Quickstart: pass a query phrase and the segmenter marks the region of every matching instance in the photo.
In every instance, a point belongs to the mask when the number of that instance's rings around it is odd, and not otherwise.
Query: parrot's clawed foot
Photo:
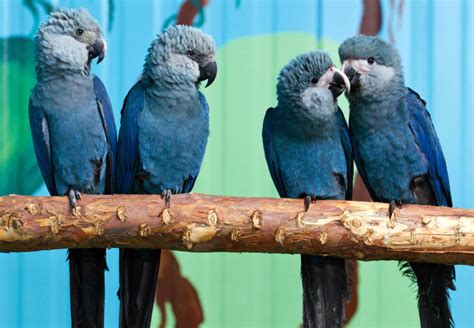
[[[311,204],[311,203],[315,203],[316,202],[316,198],[312,196],[308,195],[306,195],[304,199],[304,208],[306,213],[308,211]]]
[[[70,205],[74,211],[76,210],[78,201],[79,200],[81,199],[81,195],[79,191],[76,190],[71,187],[70,186],[66,194],[68,196]]]
[[[170,202],[172,193],[170,189],[166,189],[161,192],[161,197],[165,202],[166,209],[170,207]]]
[[[394,212],[395,208],[396,207],[400,209],[402,208],[402,201],[400,200],[393,200],[389,202],[389,208],[388,217],[391,218]]]

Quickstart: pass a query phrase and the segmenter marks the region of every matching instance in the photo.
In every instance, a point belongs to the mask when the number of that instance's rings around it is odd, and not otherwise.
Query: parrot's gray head
[[[158,36],[152,43],[145,63],[143,75],[151,78],[158,83],[165,85],[177,86],[177,84],[185,86],[192,84],[198,86],[201,81],[207,80],[206,87],[212,84],[216,77],[217,71],[217,65],[215,59],[215,44],[212,37],[193,27],[182,25],[176,25],[168,28]]]
[[[360,97],[373,100],[384,99],[387,95],[387,90],[391,92],[404,89],[403,70],[400,55],[394,46],[377,37],[362,35],[357,35],[346,40],[339,46],[339,53],[340,59],[343,64],[342,69],[350,79],[351,83],[351,92],[347,94],[348,98],[355,97]]]
[[[47,20],[41,24],[36,36],[36,47],[37,71],[45,73],[53,73],[62,74],[69,72],[80,72],[83,74],[89,74],[91,62],[94,58],[98,58],[98,62],[102,61],[106,53],[106,44],[104,40],[99,26],[97,22],[89,13],[86,9],[62,9],[51,13]]]
[[[334,113],[337,108],[335,99],[347,88],[350,88],[350,84],[346,75],[341,71],[334,67],[331,59],[327,53],[322,51],[313,51],[300,55],[290,61],[281,71],[278,79],[277,90],[278,101],[285,104],[291,108],[295,105],[299,108],[303,108],[313,116],[327,116]]]

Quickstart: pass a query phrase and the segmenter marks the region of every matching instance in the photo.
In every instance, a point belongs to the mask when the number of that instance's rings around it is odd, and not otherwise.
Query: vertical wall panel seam
[[[222,193],[223,190],[225,195],[228,192],[226,182],[227,164],[226,166],[227,158],[227,154],[229,150],[226,146],[228,142],[227,130],[222,130],[222,139],[219,147],[221,150],[220,159],[222,162],[222,170],[220,170],[221,178],[220,176],[219,188]],[[226,301],[226,288],[221,287],[220,290],[219,314],[218,321],[221,327],[226,326],[226,313],[225,309],[227,306]],[[220,110],[222,110],[222,121],[217,123],[223,126],[225,126],[227,116],[226,107],[227,89],[228,85],[226,75],[223,75],[223,84],[221,101],[222,101]],[[228,11],[228,1],[224,1],[222,6],[224,15],[222,30],[222,46],[228,43],[228,28],[229,24]],[[225,286],[226,282],[227,261],[225,256],[220,256],[216,254],[216,263],[220,263],[221,267],[220,282],[220,286]],[[223,62],[227,64],[227,52],[224,52]]]
[[[1,104],[2,108],[6,108],[6,106],[9,102],[9,98],[8,73],[8,65],[3,65],[3,74],[0,78],[2,79],[2,83],[3,103]],[[9,2],[4,0],[3,5],[2,29],[5,35],[9,35]],[[1,115],[2,126],[1,139],[6,141],[8,136],[8,131],[9,111],[2,110],[0,111]],[[5,37],[3,44],[2,53],[2,60],[4,63],[8,62],[9,57],[8,50],[9,49],[8,42],[8,37]],[[0,155],[5,156],[7,151],[7,147],[6,142],[0,149],[0,151],[3,153]],[[2,170],[2,176],[8,176],[4,173],[6,173],[4,167]]]
[[[227,143],[228,138],[227,131],[223,130],[222,136],[222,140],[220,144],[222,165],[221,176],[221,180],[219,184],[222,192],[223,190],[226,195],[228,193],[227,188],[226,180],[226,176],[227,164],[226,166],[228,149],[227,150],[225,146]],[[224,16],[222,32],[223,34],[222,41],[223,39],[222,45],[226,45],[228,41],[228,30],[229,20],[227,16],[228,14],[228,1],[223,1],[223,8]],[[227,97],[227,84],[228,86],[226,75],[223,75],[223,95],[221,98],[223,103],[221,107],[223,111],[221,115],[222,115],[222,120],[219,124],[225,125],[227,113],[225,110],[226,101],[225,100]],[[227,61],[227,55],[225,52],[223,60],[225,64]]]
[[[317,31],[316,29],[318,49],[322,49],[323,45],[322,43],[323,31],[323,21],[324,17],[323,12],[323,0],[317,0],[317,20],[316,25]]]
[[[415,57],[416,59],[415,44],[416,46],[417,29],[413,27],[413,22],[416,21],[415,6],[415,2],[414,1],[409,3],[410,5],[410,17],[411,35],[409,45],[410,43],[410,47],[409,51],[411,63],[411,68],[409,72],[408,71],[409,77],[409,81],[414,84],[415,78],[414,69],[416,66],[416,62]],[[407,73],[405,70],[405,74],[407,77]]]
[[[435,120],[436,116],[437,108],[434,102],[433,95],[433,90],[434,86],[433,81],[434,75],[433,73],[435,69],[434,62],[434,31],[433,33],[434,27],[433,17],[434,15],[434,6],[432,1],[428,1],[427,4],[428,15],[427,24],[427,28],[428,52],[427,61],[428,71],[427,69],[428,74],[427,78],[428,88],[428,103],[433,104],[431,114]]]
[[[467,119],[468,115],[467,110],[467,97],[471,96],[468,90],[468,83],[467,79],[472,77],[468,74],[462,74],[462,81],[460,90],[460,107],[462,124],[461,129],[460,153],[461,157],[466,147],[467,130],[469,127],[469,123]],[[461,68],[466,70],[469,64],[467,60],[468,47],[467,46],[468,38],[467,40],[468,28],[468,5],[466,0],[461,0],[461,45],[460,58]],[[463,206],[468,205],[468,195],[466,195],[466,179],[460,179],[462,193],[462,197],[461,201]],[[467,168],[466,162],[461,158],[457,159],[462,163],[463,163],[462,172],[465,173]],[[469,197],[473,197],[470,194]]]
[[[272,65],[273,69],[269,71],[273,72],[274,77],[276,72],[277,76],[279,73],[279,69],[276,64],[277,60],[276,61],[277,51],[277,38],[276,36],[278,23],[277,20],[278,10],[277,5],[278,1],[274,1],[272,8],[272,32],[273,36],[272,41],[272,53],[271,57]],[[271,296],[270,305],[274,302],[278,302],[285,301],[277,299],[276,294],[276,288],[271,288],[271,292],[268,294]],[[276,258],[272,257],[270,260],[271,272],[274,272],[275,268],[275,264]],[[276,286],[274,276],[270,275],[271,286]],[[271,318],[276,318],[273,310],[275,306],[270,306],[271,312]],[[276,326],[276,322],[272,320],[271,324],[274,328]]]

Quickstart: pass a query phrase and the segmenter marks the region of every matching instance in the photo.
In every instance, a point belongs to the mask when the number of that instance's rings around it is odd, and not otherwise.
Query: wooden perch
[[[404,205],[402,209],[396,209],[393,217],[388,218],[388,204],[348,201],[316,201],[305,214],[302,200],[262,198],[247,198],[186,194],[171,196],[171,208],[166,208],[158,195],[143,195],[83,196],[76,213],[72,212],[65,197],[44,197],[12,196],[0,197],[0,252],[19,252],[62,248],[109,247],[158,248],[200,252],[255,252],[321,254],[361,260],[404,260],[428,262],[474,264],[474,210],[456,209],[439,207]]]

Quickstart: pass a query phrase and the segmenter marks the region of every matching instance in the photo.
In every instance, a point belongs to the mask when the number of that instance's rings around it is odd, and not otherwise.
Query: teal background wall
[[[275,91],[276,77],[281,66],[297,54],[313,49],[326,49],[337,63],[337,44],[358,32],[363,12],[363,1],[338,0],[210,0],[194,21],[217,40],[219,73],[213,87],[203,90],[209,101],[211,113],[211,132],[208,149],[194,192],[242,196],[276,196],[264,159],[260,134],[264,111],[276,103]],[[380,36],[395,43],[400,50],[404,64],[407,84],[419,92],[426,99],[447,159],[455,207],[474,208],[474,168],[473,54],[474,46],[473,31],[474,3],[467,0],[423,1],[381,0],[382,18]],[[298,327],[300,323],[300,305],[299,260],[297,256],[253,254],[205,254],[175,253],[180,264],[181,272],[197,290],[204,313],[203,327]],[[27,118],[27,98],[35,82],[32,52],[32,32],[37,27],[33,7],[39,20],[46,18],[39,0],[0,0],[0,194],[17,193],[45,194],[32,151]],[[118,123],[122,100],[141,72],[145,53],[152,39],[181,7],[182,1],[107,0],[97,1],[50,0],[53,7],[86,7],[101,23],[108,45],[108,53],[104,62],[93,68],[108,88]],[[0,327],[65,327],[70,325],[68,279],[66,250],[21,254],[0,254]],[[418,320],[414,289],[399,273],[395,262],[373,262],[359,264],[359,305],[350,327],[418,327]],[[474,269],[464,266],[457,266],[457,291],[451,295],[456,327],[474,327]],[[118,327],[118,252],[112,249],[108,253],[106,327]],[[174,327],[171,306],[167,305],[167,327]],[[155,310],[153,326],[158,327],[162,315]],[[347,103],[341,96],[340,105],[347,110]]]

